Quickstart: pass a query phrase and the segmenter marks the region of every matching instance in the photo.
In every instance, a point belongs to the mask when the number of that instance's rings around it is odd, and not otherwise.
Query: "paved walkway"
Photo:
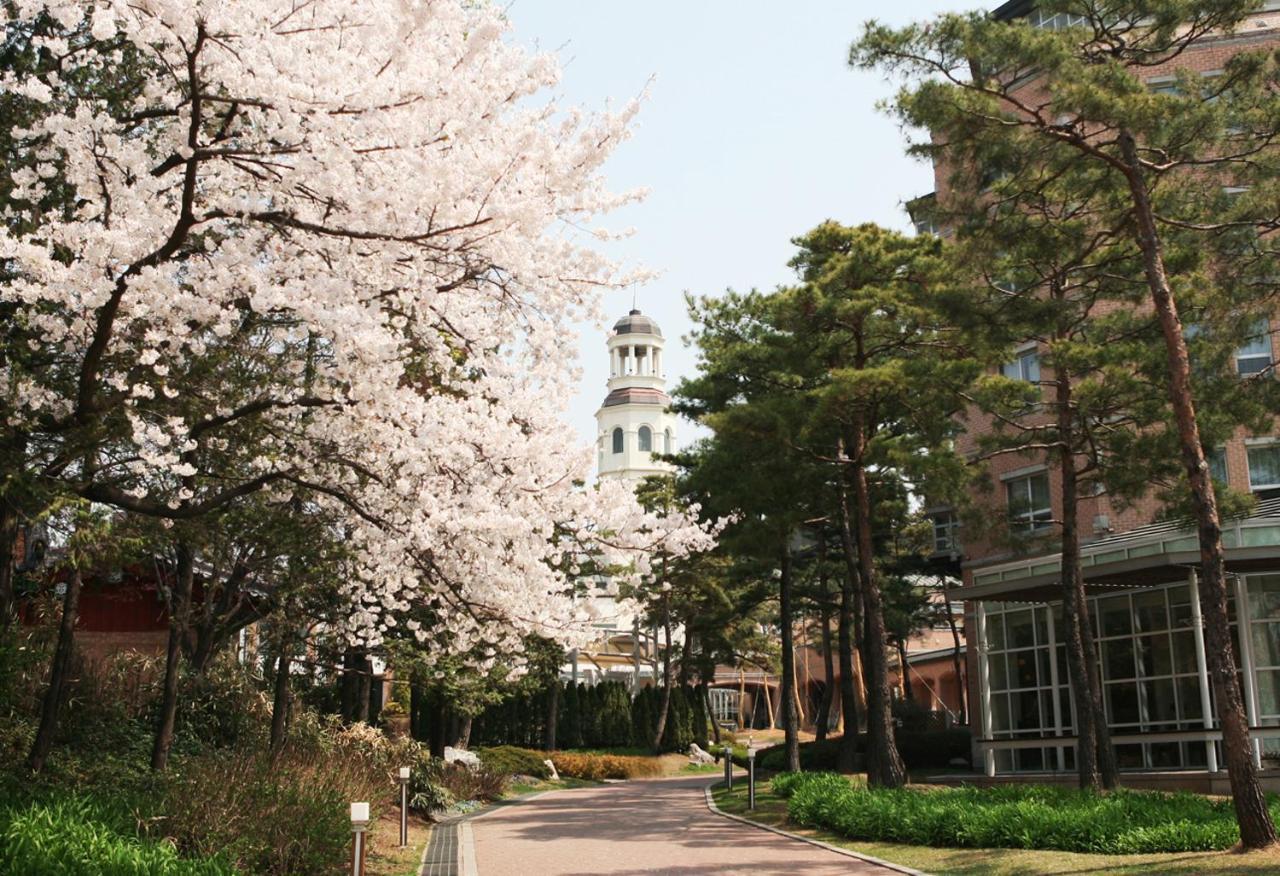
[[[901,876],[897,872],[734,821],[707,810],[704,793],[709,777],[697,777],[627,782],[592,788],[548,793],[519,804],[499,808],[469,822],[478,876],[632,876],[660,874],[751,874],[755,876],[859,874],[870,876]]]

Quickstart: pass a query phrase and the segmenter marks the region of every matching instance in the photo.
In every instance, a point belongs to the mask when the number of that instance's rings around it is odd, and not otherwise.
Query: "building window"
[[[672,432],[670,428],[667,428],[664,432],[664,453],[669,454],[674,453],[674,444]]]
[[[1250,340],[1235,351],[1235,362],[1237,373],[1242,376],[1246,376],[1259,373],[1272,366],[1270,327],[1266,321],[1261,321],[1252,328]]]
[[[1071,27],[1078,27],[1085,26],[1088,22],[1087,16],[1079,14],[1064,12],[1054,12],[1038,9],[1034,9],[1028,16],[1029,23],[1034,27],[1050,30],[1062,30]]]
[[[652,452],[652,430],[647,426],[641,426],[638,435],[639,450],[642,452]]]
[[[933,554],[951,554],[959,548],[956,533],[958,522],[950,511],[944,511],[930,516],[933,528],[934,544]]]
[[[624,435],[623,431],[620,427],[616,427],[612,433],[612,452],[615,454],[621,454],[624,450]]]
[[[1215,448],[1206,451],[1206,458],[1209,468],[1210,474],[1214,481],[1224,485],[1229,484],[1229,476],[1225,448]]]
[[[1250,447],[1247,449],[1250,490],[1261,498],[1273,498],[1280,497],[1280,443]]]
[[[1052,522],[1052,511],[1049,490],[1049,481],[1047,473],[1043,472],[1026,476],[1014,478],[1006,481],[1006,485],[1010,523],[1012,530],[1016,533],[1032,533],[1049,527]]]
[[[1018,354],[1014,360],[1002,366],[1001,373],[1011,379],[1020,380],[1032,383],[1038,383],[1040,379],[1040,363],[1037,349],[1031,348]]]

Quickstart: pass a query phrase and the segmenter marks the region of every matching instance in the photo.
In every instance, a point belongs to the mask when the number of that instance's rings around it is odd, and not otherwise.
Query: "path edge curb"
[[[794,833],[721,810],[715,803],[712,793],[714,782],[704,787],[705,801],[710,811],[722,817],[791,839],[800,841],[838,854],[892,870],[910,876],[931,876],[931,874],[871,856],[856,852],[819,840]]]

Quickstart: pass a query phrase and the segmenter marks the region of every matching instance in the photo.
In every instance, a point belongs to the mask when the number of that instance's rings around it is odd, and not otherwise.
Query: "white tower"
[[[616,477],[637,481],[647,476],[670,472],[670,466],[656,459],[654,455],[674,452],[676,448],[676,418],[667,409],[671,401],[665,391],[665,373],[663,369],[663,338],[659,327],[653,320],[634,309],[615,324],[613,333],[607,342],[610,358],[609,392],[596,415],[598,427],[598,471],[600,477]]]

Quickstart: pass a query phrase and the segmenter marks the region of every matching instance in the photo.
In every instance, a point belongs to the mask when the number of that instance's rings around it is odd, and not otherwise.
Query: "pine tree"
[[[1252,258],[1205,259],[1219,241],[1273,226],[1280,108],[1275,56],[1238,43],[1219,77],[1204,79],[1184,61],[1200,43],[1242,27],[1257,4],[1248,0],[1159,0],[1137,3],[1064,0],[1039,4],[1048,12],[1066,11],[1083,25],[1055,30],[976,15],[951,15],[898,30],[871,23],[850,54],[855,66],[891,68],[913,78],[896,102],[896,111],[909,126],[931,131],[932,141],[914,150],[961,169],[973,144],[996,137],[1006,150],[1000,166],[981,168],[998,199],[1002,171],[1069,160],[1090,168],[1096,187],[1076,193],[1098,209],[1097,229],[1117,231],[1139,261],[1149,307],[1156,316],[1164,344],[1164,384],[1196,522],[1202,560],[1199,582],[1208,658],[1234,804],[1244,846],[1255,849],[1276,843],[1277,836],[1254,765],[1229,624],[1219,499],[1207,463],[1201,417],[1183,319],[1189,302],[1202,301],[1206,312],[1254,319],[1267,314],[1266,285],[1239,280],[1250,269],[1276,276],[1266,248],[1252,246]],[[1144,79],[1160,64],[1175,72],[1174,88],[1158,94]],[[1222,210],[1225,189],[1248,190],[1225,215]]]

